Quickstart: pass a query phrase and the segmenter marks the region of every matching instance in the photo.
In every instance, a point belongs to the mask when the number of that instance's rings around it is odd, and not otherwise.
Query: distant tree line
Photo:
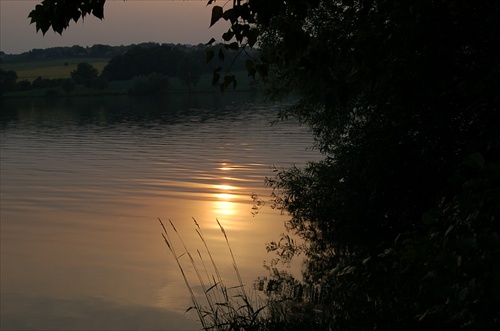
[[[66,59],[70,58],[79,59],[94,58],[111,58],[127,51],[130,46],[118,46],[98,45],[94,45],[91,47],[84,47],[77,45],[69,47],[55,47],[44,49],[33,49],[27,52],[24,52],[20,54],[7,54],[3,52],[0,57],[0,63],[2,64],[32,61],[43,61],[49,59]]]
[[[197,85],[202,74],[211,74],[215,69],[224,70],[230,66],[232,71],[245,70],[245,61],[253,55],[246,53],[239,53],[228,50],[224,53],[218,53],[219,61],[212,61],[207,64],[207,52],[212,47],[201,44],[196,46],[150,43],[136,45],[114,47],[106,45],[97,45],[85,48],[80,46],[64,47],[58,47],[41,50],[35,49],[29,52],[18,55],[8,55],[2,54],[2,63],[21,61],[27,61],[42,59],[104,57],[114,54],[101,73],[90,64],[86,62],[80,62],[69,78],[59,79],[50,79],[39,77],[32,82],[25,80],[17,81],[18,77],[15,72],[2,70],[1,75],[2,85],[0,95],[8,91],[25,91],[33,89],[61,88],[68,93],[72,92],[77,85],[82,85],[88,88],[104,89],[108,82],[133,80],[130,90],[131,94],[142,94],[161,93],[168,85],[168,77],[176,77],[191,90],[192,85]]]
[[[54,47],[43,49],[33,49],[29,51],[18,54],[10,54],[0,51],[0,64],[39,60],[54,59],[62,59],[75,58],[79,59],[92,58],[104,58],[111,59],[117,57],[135,49],[156,49],[157,47],[174,49],[183,53],[190,54],[201,63],[206,63],[206,52],[209,47],[203,44],[193,45],[175,44],[167,43],[161,44],[153,42],[146,42],[144,43],[127,45],[113,46],[100,44],[96,44],[89,47],[85,47],[77,45],[65,47]],[[244,64],[249,55],[245,54],[239,60],[234,62],[234,70],[245,70]],[[210,73],[219,65],[212,63],[203,70]],[[226,54],[226,63],[232,61],[236,53],[232,54]],[[251,53],[256,51],[249,51]]]
[[[147,47],[157,43],[143,43],[138,45],[114,46],[100,44],[96,44],[89,47],[85,47],[77,45],[66,47],[54,47],[43,49],[33,49],[29,51],[18,54],[7,54],[4,52],[0,52],[1,57],[0,59],[1,63],[8,63],[22,61],[27,61],[51,59],[64,58],[110,58],[125,53],[131,48],[138,46]]]
[[[164,74],[168,76],[177,76],[177,68],[182,59],[189,55],[177,48],[165,45],[159,45],[155,47],[147,48],[139,46],[134,47],[125,53],[112,58],[103,70],[102,75],[111,81],[118,80],[129,80],[140,75],[148,75],[154,73]],[[200,65],[196,61],[193,65]]]
[[[244,53],[238,56],[237,52],[226,51],[228,53],[218,56],[224,58],[224,62],[215,62],[206,64],[207,52],[210,48],[201,44],[196,47],[189,47],[177,45],[161,44],[163,45],[136,46],[130,49],[126,52],[112,58],[104,69],[102,74],[109,80],[128,80],[139,75],[147,75],[153,73],[160,73],[172,77],[176,76],[184,81],[193,83],[193,77],[202,73],[211,73],[219,66],[228,66],[228,62],[232,65],[231,70],[236,71],[241,70],[245,70],[245,62],[251,55]],[[189,79],[185,76],[191,76]]]

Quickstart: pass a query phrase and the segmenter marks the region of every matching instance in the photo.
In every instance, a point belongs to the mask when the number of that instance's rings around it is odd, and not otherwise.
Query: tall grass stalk
[[[197,301],[196,297],[189,283],[188,279],[180,262],[180,257],[176,254],[174,246],[172,244],[167,231],[161,219],[159,219],[161,225],[163,229],[162,236],[169,250],[173,256],[180,270],[185,283],[188,290],[195,309],[197,312],[201,322],[204,329],[207,329],[204,319],[201,312],[202,312],[201,307]]]
[[[209,258],[212,269],[208,269],[202,254],[198,249],[197,252],[202,266],[200,270],[173,223],[169,220],[170,227],[177,235],[184,250],[182,254],[178,255],[166,227],[160,218],[159,221],[163,229],[162,235],[167,246],[178,266],[190,295],[193,305],[187,311],[195,309],[204,330],[265,330],[267,305],[262,301],[256,293],[253,299],[248,296],[225,230],[217,219],[217,223],[224,237],[231,256],[233,268],[238,282],[236,286],[226,287],[218,267],[211,253],[198,222],[193,218],[196,227],[196,231],[199,236]],[[201,298],[197,297],[181,262],[181,257],[187,255],[195,273],[198,281],[203,291]],[[207,302],[201,304],[200,300]]]

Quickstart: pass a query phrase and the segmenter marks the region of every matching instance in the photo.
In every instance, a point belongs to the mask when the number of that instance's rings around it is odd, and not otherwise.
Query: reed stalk
[[[181,273],[193,304],[187,311],[195,309],[204,330],[264,330],[266,306],[262,300],[258,301],[258,294],[253,300],[248,296],[225,230],[220,221],[216,220],[225,239],[232,260],[232,264],[238,282],[236,286],[226,287],[218,267],[212,255],[207,242],[204,237],[200,226],[197,221],[193,218],[196,228],[195,230],[204,246],[214,273],[209,272],[202,253],[197,249],[198,256],[201,262],[202,270],[198,267],[195,260],[189,251],[181,236],[170,219],[169,222],[170,226],[177,236],[184,250],[182,254],[178,255],[170,238],[167,229],[161,219],[159,220],[163,230],[162,236]],[[195,293],[181,262],[181,256],[187,255],[202,289],[206,304],[201,304]]]

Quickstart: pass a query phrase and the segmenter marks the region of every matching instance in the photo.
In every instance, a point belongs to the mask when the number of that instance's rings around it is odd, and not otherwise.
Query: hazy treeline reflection
[[[262,100],[262,96],[255,93],[227,93],[223,95],[218,92],[206,93],[168,95],[155,97],[141,97],[119,96],[68,98],[50,98],[10,99],[0,100],[1,106],[0,125],[4,127],[15,121],[30,121],[37,124],[46,122],[55,123],[62,123],[69,122],[80,125],[107,125],[126,122],[141,123],[154,122],[160,124],[170,124],[182,122],[192,109],[204,110],[201,120],[222,116],[240,111],[240,107],[229,107],[232,103],[241,101],[243,99],[249,102],[257,102]]]

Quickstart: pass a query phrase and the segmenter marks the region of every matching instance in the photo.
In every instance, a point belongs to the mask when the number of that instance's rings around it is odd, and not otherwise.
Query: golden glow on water
[[[217,184],[212,187],[216,193],[213,194],[214,199],[213,208],[216,214],[227,217],[238,213],[238,203],[236,202],[237,196],[236,192],[239,188],[233,185],[225,184]],[[217,170],[220,170],[226,173],[231,171],[235,169],[235,167],[231,166],[226,163],[222,163],[222,167],[217,168]],[[221,179],[221,181],[227,182],[233,179],[225,175]]]
[[[235,186],[227,185],[215,185],[214,188],[218,190],[227,191],[235,190],[236,188]]]
[[[219,193],[214,195],[222,202],[231,202],[230,200],[234,199],[235,197],[235,195],[228,193]]]
[[[218,214],[224,215],[225,216],[232,215],[236,214],[236,209],[233,202],[227,201],[217,201],[215,202],[214,203],[214,211]]]
[[[213,205],[213,209],[216,214],[220,214],[225,216],[237,214],[237,204],[235,200],[237,196],[234,194],[225,192],[223,193],[218,193],[214,194],[215,200]],[[221,186],[227,186],[226,184]]]

